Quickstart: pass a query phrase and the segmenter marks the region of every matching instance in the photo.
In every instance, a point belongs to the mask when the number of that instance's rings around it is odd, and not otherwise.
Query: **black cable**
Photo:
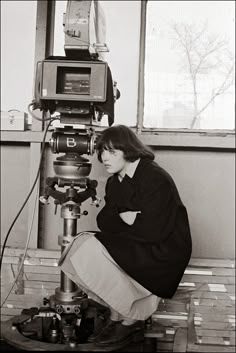
[[[27,253],[28,247],[29,242],[33,226],[33,222],[35,214],[37,201],[38,195],[38,193],[37,192],[34,204],[33,213],[32,217],[29,231],[27,237],[25,249],[23,255],[20,259],[20,263],[18,269],[17,268],[18,272],[14,277],[13,283],[7,295],[1,304],[0,307],[1,308],[3,307],[10,295],[13,289],[16,284],[19,277],[21,273],[22,268],[24,264],[25,258]]]
[[[50,121],[52,118],[51,116],[47,118],[40,118],[35,115],[31,109],[30,111],[30,106],[34,106],[34,103],[33,102],[29,104],[27,108],[30,115],[35,119],[42,122],[46,121]],[[59,117],[56,117],[52,119],[56,120],[59,119],[57,118]]]
[[[11,231],[14,225],[21,213],[29,199],[34,189],[38,179],[40,172],[41,165],[43,157],[45,146],[45,142],[47,133],[51,124],[55,119],[51,118],[51,119],[46,128],[43,139],[42,144],[42,148],[41,153],[38,170],[36,176],[36,177],[30,191],[20,209],[18,213],[12,223],[8,231],[6,236],[2,247],[2,251],[0,259],[0,272],[1,270],[2,264],[4,251],[6,246],[7,241]]]

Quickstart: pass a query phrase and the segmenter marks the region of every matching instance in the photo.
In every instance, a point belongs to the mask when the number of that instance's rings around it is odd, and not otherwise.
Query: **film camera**
[[[114,121],[114,104],[119,95],[119,91],[113,81],[110,69],[107,63],[100,58],[100,54],[108,50],[104,43],[105,31],[104,22],[104,15],[99,3],[94,1],[68,1],[66,13],[64,19],[65,45],[64,44],[65,57],[50,57],[38,62],[35,81],[34,107],[50,114],[57,113],[60,118],[60,126],[54,129],[50,142],[50,146],[53,153],[65,153],[57,158],[53,163],[55,175],[47,178],[44,195],[39,198],[45,205],[50,197],[54,198],[54,203],[61,206],[61,216],[64,220],[64,235],[58,240],[63,252],[67,249],[77,233],[77,220],[87,212],[81,213],[80,206],[86,200],[91,198],[92,205],[99,206],[99,200],[96,195],[97,181],[89,178],[92,165],[83,155],[92,155],[95,150],[97,136],[94,127],[100,123],[103,117],[107,115],[109,127]],[[61,287],[56,289],[56,293],[49,301],[50,307],[59,313],[78,312],[78,289],[62,272]],[[66,187],[65,192],[57,190]]]
[[[43,194],[39,200],[44,204],[50,203],[48,198],[52,197],[56,206],[61,205],[61,216],[64,222],[62,235],[58,237],[58,242],[61,247],[62,258],[69,248],[78,233],[77,228],[77,220],[88,212],[81,212],[80,206],[86,199],[91,199],[92,205],[99,206],[99,200],[96,195],[97,181],[89,178],[92,165],[83,155],[92,155],[95,151],[97,135],[94,127],[100,124],[103,117],[107,115],[109,127],[114,121],[114,105],[119,96],[119,91],[113,81],[110,69],[107,63],[101,59],[101,54],[108,49],[103,41],[104,33],[104,16],[98,1],[68,1],[66,13],[64,17],[65,47],[65,57],[49,57],[37,63],[35,80],[34,99],[32,103],[32,111],[38,109],[52,116],[55,112],[59,117],[59,126],[55,127],[49,142],[52,152],[60,155],[53,163],[55,176],[46,178],[46,186]],[[95,306],[74,282],[61,272],[60,285],[49,298],[44,298],[44,307],[39,308],[24,309],[17,325],[18,329],[16,339],[11,334],[11,341],[16,346],[32,350],[35,340],[42,350],[67,350],[66,346],[71,350],[94,350],[90,343],[82,348],[81,344],[86,344],[87,335],[95,332],[102,320],[106,319],[107,312],[104,308]],[[30,343],[26,340],[30,337]]]

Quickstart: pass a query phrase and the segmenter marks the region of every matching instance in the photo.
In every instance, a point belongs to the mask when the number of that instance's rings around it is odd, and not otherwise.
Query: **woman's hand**
[[[128,211],[120,213],[119,214],[119,215],[123,221],[129,225],[132,225],[134,222],[138,213],[141,213],[141,211]]]

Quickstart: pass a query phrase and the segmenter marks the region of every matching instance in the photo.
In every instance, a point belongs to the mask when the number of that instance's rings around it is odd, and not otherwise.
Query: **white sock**
[[[139,320],[126,318],[124,320],[123,318],[122,325],[131,325],[138,321]]]
[[[122,320],[122,316],[117,312],[110,308],[110,319],[113,321],[120,321]]]

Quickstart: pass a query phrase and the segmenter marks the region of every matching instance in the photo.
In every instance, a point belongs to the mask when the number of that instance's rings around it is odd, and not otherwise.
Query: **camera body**
[[[55,111],[59,107],[65,106],[65,111],[69,112],[71,107],[78,107],[78,114],[81,103],[90,102],[96,105],[96,102],[106,102],[107,76],[107,63],[100,61],[74,61],[66,59],[62,60],[50,60],[46,59],[37,63],[37,71],[35,83],[35,104],[41,109],[49,109],[51,113]]]
[[[65,52],[65,56],[51,56],[42,60],[37,63],[34,90],[33,110],[37,109],[52,114],[57,112],[60,117],[60,123],[64,124],[97,125],[101,120],[104,114],[108,116],[110,126],[114,120],[114,103],[117,98],[117,91],[116,84],[113,83],[111,73],[107,63],[103,59],[103,53],[108,51],[105,41],[106,32],[105,17],[99,2],[95,1],[89,1],[77,0],[67,2],[67,8],[63,18],[63,24],[65,36],[64,48]]]

